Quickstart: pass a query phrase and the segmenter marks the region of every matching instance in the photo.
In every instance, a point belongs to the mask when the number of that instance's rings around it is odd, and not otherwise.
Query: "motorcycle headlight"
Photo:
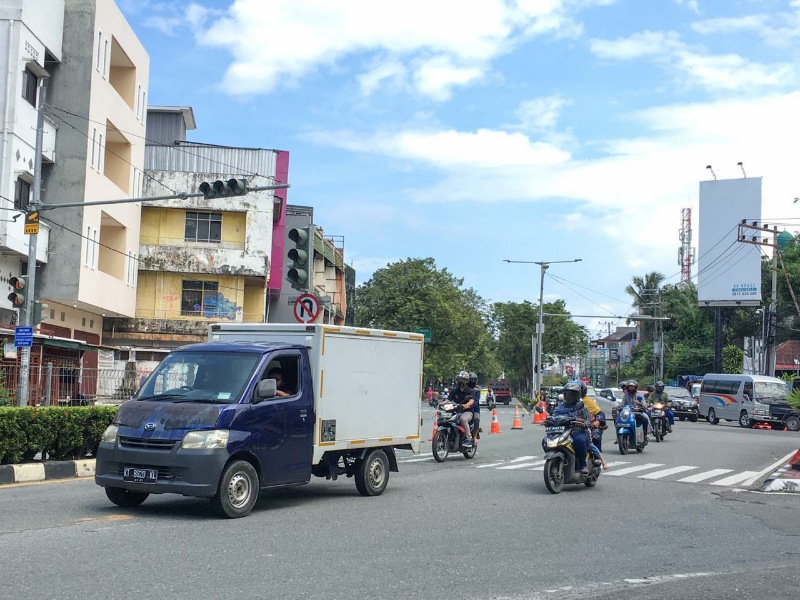
[[[217,449],[226,447],[229,439],[229,430],[207,430],[205,431],[190,431],[184,437],[181,444],[181,449]]]
[[[118,432],[118,426],[113,424],[112,424],[107,427],[102,436],[101,441],[105,443],[115,444]]]

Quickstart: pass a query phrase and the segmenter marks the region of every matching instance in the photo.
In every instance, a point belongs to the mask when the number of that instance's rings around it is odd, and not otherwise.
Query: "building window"
[[[206,309],[211,309],[216,313],[216,308],[218,296],[218,283],[207,281],[192,281],[184,280],[182,285],[181,314],[191,316],[202,316]]]
[[[30,199],[31,185],[28,181],[18,178],[15,185],[14,204],[14,208],[17,210],[27,210]]]
[[[219,243],[221,239],[222,213],[196,212],[187,211],[185,222],[185,241],[189,241]]]
[[[36,75],[31,69],[26,67],[23,73],[22,92],[22,97],[29,102],[32,106],[36,107],[38,81],[38,77]]]
[[[98,34],[97,45],[96,68],[97,72],[101,72],[102,65],[103,51],[103,34],[99,30]]]
[[[60,319],[62,322],[65,321],[65,312],[62,311],[60,314]]]
[[[91,157],[90,164],[93,169],[96,163],[96,156],[97,132],[97,128],[93,127],[92,133],[91,144]]]
[[[55,311],[56,310],[52,309],[50,311],[50,318],[51,320],[55,319]]]
[[[84,316],[82,319],[82,327],[85,327],[86,325],[86,319]]]
[[[93,329],[94,327],[94,323],[93,319],[90,319],[90,329]]]

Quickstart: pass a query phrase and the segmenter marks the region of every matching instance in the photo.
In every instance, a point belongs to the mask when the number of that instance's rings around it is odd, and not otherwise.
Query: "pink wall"
[[[282,284],[283,275],[285,232],[286,208],[288,193],[288,189],[275,190],[274,195],[282,199],[281,206],[281,213],[278,219],[274,221],[273,228],[270,274],[268,289],[269,295],[279,295]],[[288,175],[289,169],[289,151],[278,151],[276,159],[276,183],[289,183]]]

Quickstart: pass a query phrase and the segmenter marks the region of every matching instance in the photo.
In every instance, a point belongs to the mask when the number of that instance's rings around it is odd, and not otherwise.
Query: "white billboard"
[[[699,304],[709,306],[736,306],[757,305],[761,303],[761,254],[759,246],[737,241],[739,223],[744,219],[751,223],[761,219],[761,199],[762,177],[722,180],[700,181],[699,208],[699,237],[697,283]]]

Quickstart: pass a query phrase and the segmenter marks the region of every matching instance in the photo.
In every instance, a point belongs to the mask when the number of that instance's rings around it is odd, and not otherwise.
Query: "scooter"
[[[587,451],[586,462],[590,474],[584,475],[575,469],[576,459],[572,436],[576,424],[572,418],[565,416],[551,417],[546,418],[545,425],[545,437],[542,442],[542,446],[545,451],[544,480],[548,491],[553,494],[559,494],[564,484],[583,484],[587,487],[595,487],[601,471],[598,461],[594,461],[591,453]]]
[[[546,410],[548,415],[552,415],[559,402],[558,401],[557,397],[548,397],[546,403]]]
[[[651,405],[650,413],[649,414],[652,426],[652,432],[655,438],[656,442],[661,442],[666,436],[669,430],[665,413],[665,407],[663,403],[659,402],[656,402]]]
[[[641,412],[642,408],[637,406],[634,410],[630,405],[625,405],[616,411],[615,425],[617,436],[617,442],[620,454],[626,455],[631,448],[635,448],[637,452],[641,453],[647,444],[643,425],[637,422],[633,411]]]
[[[458,423],[458,419],[462,412],[457,410],[460,405],[450,401],[446,401],[439,404],[440,415],[437,422],[437,430],[432,439],[432,451],[436,462],[444,462],[448,456],[450,452],[461,452],[466,459],[472,459],[476,454],[480,430],[476,430],[474,420],[469,424],[473,440],[471,446],[464,446],[465,434],[464,427]]]

